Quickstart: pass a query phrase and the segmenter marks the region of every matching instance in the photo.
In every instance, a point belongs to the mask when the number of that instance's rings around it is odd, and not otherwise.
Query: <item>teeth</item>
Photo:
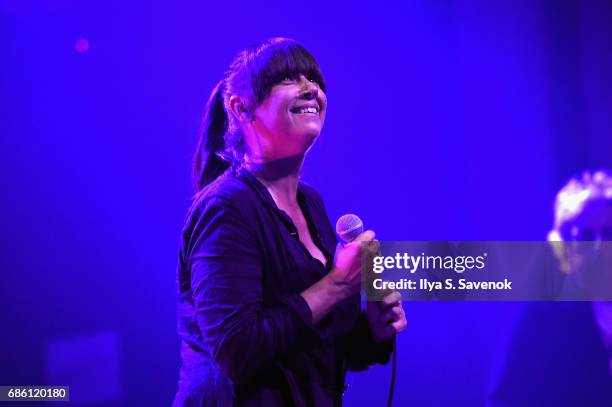
[[[299,109],[299,113],[317,113],[317,108],[313,107],[307,107]]]

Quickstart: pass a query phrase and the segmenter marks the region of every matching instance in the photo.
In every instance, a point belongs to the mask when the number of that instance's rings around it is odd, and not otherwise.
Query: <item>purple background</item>
[[[336,2],[326,5],[297,2],[180,2],[82,2],[74,0],[0,1],[0,89],[1,181],[0,385],[69,384],[75,405],[169,406],[175,390],[179,364],[175,314],[175,270],[179,233],[191,197],[190,162],[203,104],[234,54],[246,45],[273,36],[289,36],[303,43],[319,60],[328,84],[329,111],[323,135],[308,157],[303,177],[323,194],[332,220],[347,212],[355,212],[385,240],[472,239],[543,239],[551,224],[553,195],[568,177],[587,167],[612,167],[612,4],[604,2],[554,1],[436,1],[368,3]],[[399,338],[396,406],[483,405],[513,320],[522,304],[506,303],[405,303],[410,326]],[[347,405],[382,405],[387,395],[390,367],[350,375]],[[77,52],[75,45],[81,37],[90,42],[87,52]],[[92,382],[109,388],[92,393]]]

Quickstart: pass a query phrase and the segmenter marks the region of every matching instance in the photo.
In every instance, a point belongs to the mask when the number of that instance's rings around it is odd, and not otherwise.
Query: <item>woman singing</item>
[[[300,181],[301,170],[306,154],[320,133],[325,119],[327,104],[324,81],[318,64],[306,49],[291,39],[274,38],[240,52],[213,91],[205,110],[201,134],[194,160],[194,182],[197,192],[182,231],[178,270],[178,328],[181,339],[182,365],[174,406],[337,406],[341,404],[346,370],[362,370],[375,363],[388,363],[393,336],[407,325],[398,292],[391,294],[381,303],[368,303],[365,313],[360,310],[361,251],[370,256],[377,245],[372,231],[365,231],[355,242],[336,248],[337,241],[321,198],[314,189]],[[361,242],[375,242],[363,248]]]

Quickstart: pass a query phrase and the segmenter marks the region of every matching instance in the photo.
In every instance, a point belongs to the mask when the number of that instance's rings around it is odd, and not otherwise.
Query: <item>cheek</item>
[[[323,114],[320,116],[322,121],[325,119],[327,113],[328,105],[326,96],[323,93],[322,99],[324,107]]]
[[[279,100],[271,106],[272,108],[270,109],[272,113],[274,122],[278,125],[283,125],[283,123],[286,123],[291,120],[291,115],[288,109],[289,105],[282,100]]]
[[[286,127],[288,124],[288,116],[286,113],[282,104],[274,103],[269,103],[266,107],[259,112],[258,116],[261,120],[265,127],[269,129],[280,128]]]

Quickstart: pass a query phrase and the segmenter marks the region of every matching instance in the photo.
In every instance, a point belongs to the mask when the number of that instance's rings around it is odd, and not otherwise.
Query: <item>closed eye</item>
[[[282,83],[294,83],[299,81],[299,78],[286,76],[281,82]],[[311,75],[305,75],[306,78],[309,82],[317,84],[320,88],[320,84],[316,77],[315,77]]]
[[[286,77],[280,82],[283,84],[292,84],[296,82],[296,79],[288,77]]]

